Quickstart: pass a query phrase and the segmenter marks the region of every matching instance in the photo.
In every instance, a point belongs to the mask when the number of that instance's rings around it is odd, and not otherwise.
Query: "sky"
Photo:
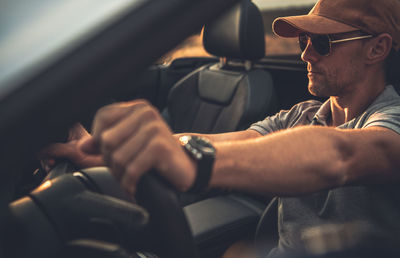
[[[298,6],[311,5],[318,1],[316,0],[253,0],[254,3],[261,9],[276,9],[294,6]]]

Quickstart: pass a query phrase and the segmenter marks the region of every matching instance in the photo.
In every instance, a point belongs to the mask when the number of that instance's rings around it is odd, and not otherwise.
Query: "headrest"
[[[249,0],[242,0],[239,4],[215,22],[205,25],[203,31],[203,43],[205,48],[210,54],[221,57],[233,58],[247,60],[256,60],[265,56],[265,42],[263,21],[259,9]]]

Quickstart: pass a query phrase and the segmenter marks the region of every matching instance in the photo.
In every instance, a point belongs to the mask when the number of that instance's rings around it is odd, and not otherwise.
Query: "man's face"
[[[307,47],[303,52],[301,57],[303,61],[307,62],[308,75],[309,81],[308,88],[310,93],[319,97],[326,97],[333,96],[342,97],[349,93],[354,89],[352,86],[361,79],[363,69],[362,54],[362,40],[351,41],[333,44],[330,53],[326,56],[322,56],[317,53],[313,47],[311,41],[308,41]],[[332,39],[339,39],[359,36],[356,31],[351,33],[332,35]]]

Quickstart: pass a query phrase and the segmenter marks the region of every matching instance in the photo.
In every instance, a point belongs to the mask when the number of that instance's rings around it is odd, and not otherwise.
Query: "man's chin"
[[[329,95],[325,94],[323,91],[323,87],[319,86],[321,85],[316,85],[315,83],[309,82],[308,86],[308,90],[311,95],[318,97],[329,97]]]

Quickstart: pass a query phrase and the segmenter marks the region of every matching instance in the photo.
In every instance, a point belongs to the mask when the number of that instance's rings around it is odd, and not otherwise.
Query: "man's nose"
[[[314,63],[317,61],[320,56],[315,50],[312,45],[312,43],[310,39],[308,39],[306,48],[304,50],[301,55],[301,59],[305,62]]]

